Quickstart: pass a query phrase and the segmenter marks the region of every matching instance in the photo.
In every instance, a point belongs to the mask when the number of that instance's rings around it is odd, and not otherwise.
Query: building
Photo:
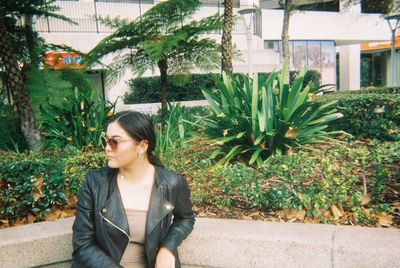
[[[318,70],[322,75],[322,84],[332,84],[334,89],[359,89],[361,85],[361,62],[368,62],[367,58],[371,53],[361,49],[364,44],[390,41],[391,32],[387,22],[381,14],[368,12],[364,12],[362,3],[348,4],[348,0],[323,0],[321,4],[305,5],[304,10],[294,12],[291,16],[289,31],[291,54],[291,69],[297,69],[306,68]],[[41,36],[50,43],[65,44],[84,52],[88,51],[112,31],[101,23],[97,18],[106,16],[132,19],[136,18],[160,1],[154,0],[60,0],[56,2],[61,8],[60,12],[78,23],[76,26],[59,20],[42,18],[36,21],[34,26]],[[280,7],[277,0],[234,0],[234,13],[247,8],[257,7],[258,11],[251,17],[251,37],[250,62],[254,72],[269,72],[279,67],[282,61],[281,37],[283,18],[283,11]],[[248,44],[246,37],[246,23],[244,19],[239,19],[234,27],[233,41],[242,52],[242,58],[234,60],[234,72],[247,72],[249,63],[247,58]],[[117,85],[109,86],[105,85],[101,70],[94,70],[90,73],[99,86],[103,88],[106,98],[112,101],[125,92],[129,88],[124,81],[130,79],[133,74],[127,74]],[[380,69],[373,64],[371,68],[376,68],[370,73],[375,73],[373,85],[385,85],[390,78],[390,57],[386,57],[380,64],[385,67]],[[223,0],[203,0],[202,5],[195,19],[223,12]],[[400,54],[397,50],[397,65],[400,65]],[[372,53],[375,64],[378,57],[376,53]],[[212,36],[220,41],[220,34],[216,34]],[[311,3],[315,0],[294,0]],[[378,80],[377,73],[382,76]],[[149,73],[146,75],[158,75]]]

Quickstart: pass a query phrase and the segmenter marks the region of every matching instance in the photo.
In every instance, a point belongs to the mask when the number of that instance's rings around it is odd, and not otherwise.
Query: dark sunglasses
[[[119,139],[103,137],[102,140],[103,147],[106,148],[108,143],[109,147],[110,146],[113,151],[117,150],[118,148],[118,144],[121,143],[129,141],[134,141],[133,139],[125,140],[119,140]]]

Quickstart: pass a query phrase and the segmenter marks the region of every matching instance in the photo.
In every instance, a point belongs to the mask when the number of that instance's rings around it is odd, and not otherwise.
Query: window
[[[361,12],[364,13],[386,13],[385,11],[387,10],[388,2],[388,1],[367,0],[362,0],[361,3]]]
[[[321,75],[321,84],[336,84],[336,49],[334,41],[318,41],[296,40],[289,41],[290,61],[291,70],[300,70],[305,68],[318,71]],[[283,61],[283,56],[282,41],[274,40],[276,41],[268,40],[264,40],[264,49],[269,50],[273,49],[277,53],[279,53],[282,61]]]
[[[308,4],[304,4],[296,7],[296,10],[311,11],[329,11],[338,12],[339,10],[339,1],[341,0],[328,0],[323,2],[317,3],[311,3],[311,5],[309,0],[304,0],[303,2]],[[281,2],[284,3],[284,1],[276,0],[260,0],[260,7],[264,9],[283,9],[283,4],[282,6]],[[296,1],[299,2],[301,1]],[[314,1],[317,2],[319,1]]]

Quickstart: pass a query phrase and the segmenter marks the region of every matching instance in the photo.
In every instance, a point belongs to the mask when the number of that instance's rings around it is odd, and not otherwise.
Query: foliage
[[[89,63],[100,59],[105,55],[113,53],[114,57],[113,63],[110,67],[118,73],[110,77],[118,78],[125,70],[129,69],[140,76],[147,70],[158,68],[160,75],[160,93],[164,117],[166,111],[168,98],[166,85],[168,74],[188,74],[193,67],[209,70],[219,66],[220,47],[213,39],[204,37],[204,34],[211,33],[222,28],[222,17],[218,14],[204,18],[198,21],[191,20],[192,15],[196,12],[200,5],[199,0],[171,0],[161,2],[153,6],[140,17],[131,22],[119,20],[106,20],[108,25],[116,27],[116,31],[101,41],[89,54],[86,59]]]
[[[210,202],[217,206],[226,208],[239,207],[249,209],[256,208],[260,211],[265,210],[271,212],[286,211],[292,213],[301,220],[308,219],[323,223],[334,223],[350,221],[357,222],[373,223],[379,220],[374,215],[382,213],[391,213],[387,209],[390,203],[398,201],[396,194],[392,194],[393,190],[389,190],[388,185],[396,185],[396,174],[391,174],[390,170],[396,170],[395,166],[400,162],[400,142],[389,142],[381,143],[374,140],[364,145],[368,154],[360,156],[357,152],[359,143],[330,145],[317,149],[302,149],[293,151],[290,155],[275,155],[267,159],[261,167],[257,168],[247,166],[242,163],[238,163],[224,167],[215,168],[211,171],[211,163],[196,159],[192,161],[190,165],[174,166],[179,170],[193,179],[193,187],[192,194],[196,200],[196,204]],[[368,191],[367,196],[371,196],[371,200],[363,198],[362,187],[362,178],[366,173]],[[363,172],[364,164],[369,172]],[[187,151],[183,156],[187,159]]]
[[[318,98],[317,102],[322,105],[333,100],[337,100],[336,108],[344,115],[341,119],[337,120],[331,125],[332,129],[343,130],[357,137],[371,138],[375,138],[383,140],[400,140],[400,95],[396,94],[338,94],[334,93]]]
[[[37,69],[33,69],[27,73],[27,77],[26,86],[29,92],[30,102],[32,104],[32,108],[40,123],[41,119],[40,106],[46,110],[48,110],[50,105],[59,107],[63,105],[64,98],[73,99],[74,92],[74,88],[77,88],[80,92],[84,92],[86,94],[90,94],[88,93],[96,90],[91,83],[86,74],[78,70],[50,70],[46,69],[42,70]]]
[[[7,103],[6,98],[6,93],[0,89],[0,137],[2,137],[0,140],[0,149],[5,150],[11,150],[22,151],[26,149],[27,145],[19,127],[20,123],[19,119],[17,115],[12,106]]]
[[[102,167],[107,165],[107,162],[104,151],[90,151],[92,150],[82,152],[75,150],[77,151],[70,152],[65,158],[65,166],[63,172],[65,179],[66,190],[70,195],[77,196],[86,173],[92,169]]]
[[[12,223],[19,218],[23,217],[30,213],[32,214],[39,220],[47,215],[53,207],[66,205],[66,196],[64,192],[65,187],[63,181],[62,169],[60,163],[60,159],[53,155],[46,155],[37,153],[30,151],[23,153],[1,153],[0,158],[0,219],[6,219]]]
[[[400,87],[366,87],[368,88],[364,88],[357,90],[349,90],[339,91],[334,94],[337,95],[337,96],[346,94],[400,94]]]
[[[184,101],[205,99],[201,91],[202,88],[210,89],[214,87],[215,85],[213,78],[215,74],[192,74],[187,76],[177,75],[171,75],[167,85],[167,90],[169,93],[169,101]],[[130,92],[125,94],[124,99],[124,104],[139,103],[151,103],[160,101],[159,86],[160,82],[160,78],[158,77],[148,77],[134,78],[129,81],[130,88]],[[310,92],[314,93],[321,88],[321,74],[314,70],[307,70],[304,77],[303,88],[309,85],[310,87]],[[299,71],[290,71],[290,83],[292,84],[297,76],[299,75]],[[259,73],[259,77],[262,76],[268,77],[269,73]],[[236,75],[240,76],[243,74],[238,74]]]
[[[309,86],[310,88],[310,92],[315,93],[320,89],[321,85],[321,75],[318,71],[314,70],[306,70],[304,77],[303,86]],[[293,84],[296,79],[300,73],[300,71],[290,71],[290,84]]]
[[[309,93],[310,86],[303,87],[304,73],[300,74],[290,87],[282,82],[286,71],[284,67],[281,73],[276,72],[272,73],[266,78],[258,79],[257,74],[251,79],[244,77],[238,77],[223,75],[223,80],[215,79],[217,90],[202,90],[213,112],[212,116],[204,118],[205,131],[212,143],[219,146],[210,157],[221,156],[217,164],[226,164],[235,157],[250,164],[256,163],[260,166],[265,159],[274,153],[284,153],[290,148],[306,144],[324,142],[329,135],[337,133],[325,131],[329,122],[343,116],[334,109],[330,109],[334,102],[327,103],[314,109],[314,94]]]
[[[169,104],[169,109],[166,121],[162,125],[160,116],[155,116],[153,120],[156,126],[156,130],[157,144],[155,152],[162,160],[167,161],[171,158],[174,151],[180,148],[188,148],[188,139],[192,137],[193,132],[198,128],[195,122],[199,116],[206,114],[205,113],[206,108],[200,107],[186,107],[179,104]]]
[[[170,76],[170,79],[167,84],[167,90],[169,93],[169,101],[184,101],[205,99],[200,89],[203,87],[210,89],[215,85],[210,74],[192,74],[187,78],[180,76]],[[141,103],[147,103],[160,102],[159,88],[160,82],[160,77],[145,77],[141,78],[130,79],[129,84],[131,92],[124,94],[124,104]],[[179,79],[185,81],[179,85],[175,82]]]
[[[75,87],[74,94],[71,99],[64,98],[62,106],[49,105],[49,110],[41,109],[43,115],[41,127],[42,133],[47,139],[47,143],[61,147],[70,144],[79,148],[87,147],[102,148],[102,143],[101,139],[104,135],[105,126],[108,119],[115,112],[115,105],[102,100],[94,91],[89,94],[80,92]]]

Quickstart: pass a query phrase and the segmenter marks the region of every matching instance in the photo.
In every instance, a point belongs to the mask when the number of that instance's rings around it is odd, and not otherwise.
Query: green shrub
[[[75,93],[71,99],[65,98],[62,106],[49,105],[49,110],[42,108],[41,128],[42,134],[46,137],[46,141],[49,146],[54,145],[60,147],[70,144],[80,148],[87,147],[102,148],[102,143],[101,139],[104,135],[105,127],[109,117],[113,115],[115,109],[115,105],[103,100],[94,92],[87,94],[79,91],[75,88]]]
[[[28,151],[23,153],[10,153],[3,152],[0,156],[0,218],[9,220],[12,223],[30,213],[36,216],[36,219],[39,220],[47,215],[54,207],[58,206],[62,207],[66,205],[66,200],[64,178],[62,171],[62,164],[57,156],[37,153]]]
[[[18,116],[16,112],[12,106],[8,104],[7,96],[7,92],[0,87],[0,138],[1,136],[0,143],[0,149],[5,150],[23,151],[28,148],[27,144],[23,135],[20,128],[20,121]]]
[[[331,94],[318,98],[317,102],[322,105],[333,100],[337,100],[336,108],[343,114],[343,117],[335,121],[331,124],[331,128],[335,130],[342,130],[351,134],[357,137],[368,138],[375,138],[383,140],[400,140],[400,95],[396,94]]]
[[[349,90],[339,91],[333,94],[335,94],[335,95],[354,94],[400,94],[400,87],[367,87],[369,88],[364,88],[357,90]]]
[[[97,151],[87,151],[81,152],[77,151],[74,153],[69,153],[67,157],[65,157],[65,166],[63,172],[65,176],[65,183],[67,192],[71,195],[75,195],[76,196],[79,192],[82,183],[84,179],[87,172],[93,169],[106,166],[107,162],[105,154],[103,151],[95,152]]]
[[[77,196],[86,173],[90,170],[104,166],[106,166],[106,158],[104,152],[98,152],[88,151],[82,152],[75,150],[65,149],[64,151],[56,150],[39,153],[28,151],[22,153],[8,152],[2,152],[0,155],[0,220],[7,220],[12,224],[17,220],[31,214],[35,216],[38,222],[45,217],[53,210],[59,208],[64,208],[67,204],[67,196]]]
[[[209,88],[213,87],[214,83],[210,75],[206,74],[191,74],[189,78],[178,76],[169,76],[167,87],[168,97],[168,101],[179,101],[200,100],[205,99],[201,92],[201,87]],[[141,103],[147,103],[160,102],[160,76],[155,77],[150,77],[136,78],[129,81],[131,92],[124,94],[124,104]]]
[[[341,113],[336,113],[336,109],[330,109],[334,102],[326,103],[318,108],[314,108],[314,94],[309,93],[310,86],[303,87],[304,73],[301,73],[290,87],[282,82],[285,70],[284,68],[281,73],[272,73],[266,78],[255,75],[252,80],[244,76],[231,76],[223,75],[223,80],[215,78],[217,89],[212,91],[204,89],[203,92],[213,112],[211,116],[204,118],[205,132],[212,144],[219,145],[211,157],[221,157],[217,164],[227,164],[232,158],[236,157],[251,164],[256,163],[260,165],[269,156],[275,153],[284,153],[290,148],[305,144],[321,142],[333,133],[325,131],[329,122],[341,117]]]
[[[316,218],[321,222],[337,222],[339,216],[333,212],[333,208],[342,208],[344,212],[355,212],[357,221],[361,222],[374,220],[364,213],[365,209],[379,213],[386,210],[387,204],[396,201],[392,193],[387,191],[386,185],[397,176],[389,172],[385,166],[392,166],[400,161],[400,142],[389,142],[381,143],[373,141],[365,146],[367,152],[364,156],[357,153],[358,145],[351,146],[338,144],[322,150],[302,150],[296,151],[289,155],[275,155],[268,158],[260,168],[254,168],[238,163],[224,167],[218,167],[208,178],[215,185],[210,189],[217,187],[224,193],[223,197],[210,199],[214,204],[227,206],[236,205],[255,207],[269,211],[292,210],[305,211],[308,218]],[[363,205],[362,178],[366,174],[368,192],[372,197],[371,202]],[[369,173],[363,172],[363,162],[368,167]]]

